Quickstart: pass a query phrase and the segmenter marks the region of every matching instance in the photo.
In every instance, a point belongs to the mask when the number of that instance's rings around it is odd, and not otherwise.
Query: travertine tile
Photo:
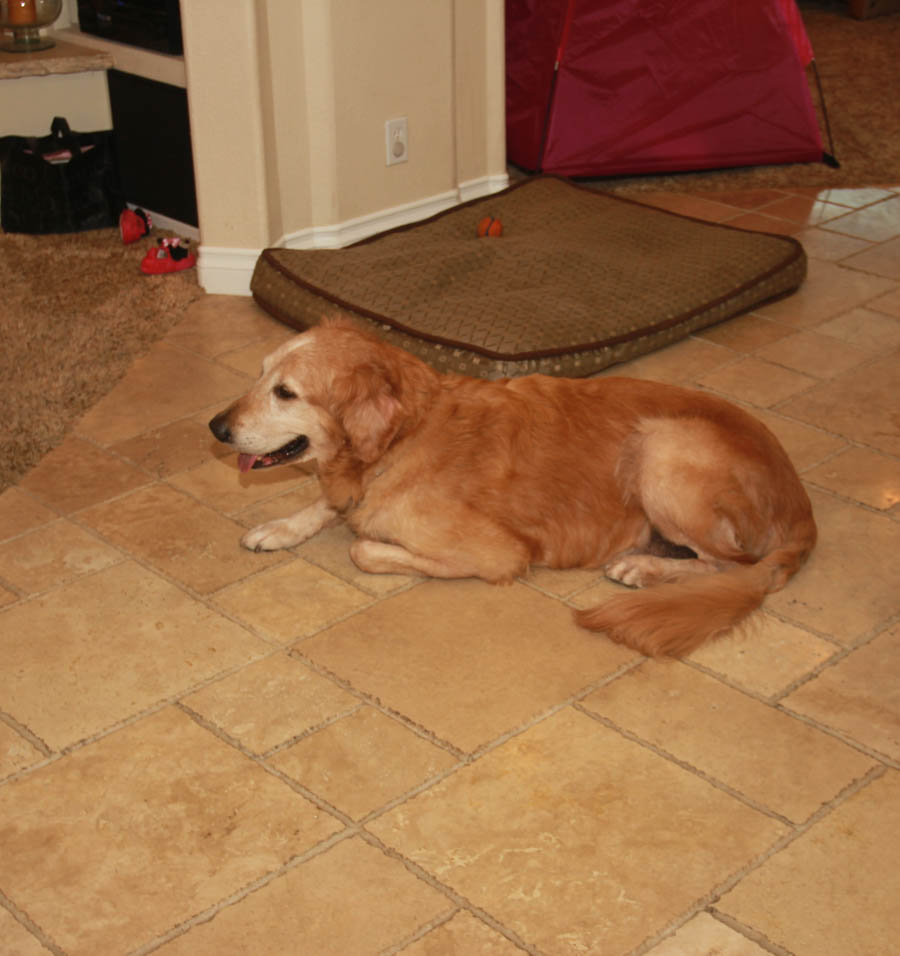
[[[897,459],[876,453],[866,448],[850,448],[820,465],[804,473],[804,479],[835,492],[882,510],[888,510],[900,501],[900,463]]]
[[[321,488],[315,476],[308,475],[308,481],[301,480],[288,491],[249,505],[250,506],[230,515],[245,528],[251,528],[268,521],[287,517],[307,507],[321,497]],[[298,469],[298,478],[304,473]]]
[[[261,500],[290,490],[301,482],[313,481],[306,472],[290,465],[256,470],[243,474],[238,471],[236,456],[232,454],[225,458],[219,459],[211,457],[195,467],[168,478],[170,484],[224,513],[230,514],[246,508]]]
[[[254,573],[292,559],[286,552],[253,553],[240,547],[239,542],[243,530],[239,525],[203,504],[167,485],[154,485],[112,502],[85,510],[79,517],[109,540],[139,556],[160,570],[201,593],[209,593]]]
[[[900,197],[895,196],[851,213],[827,223],[823,228],[875,242],[880,242],[891,239],[900,234]]]
[[[877,310],[879,301],[885,300],[877,300],[865,308],[858,308],[836,317],[815,328],[818,333],[830,336],[847,343],[874,353],[880,353],[900,349],[900,320]]]
[[[461,911],[451,919],[401,950],[403,956],[476,956],[521,956],[522,950],[508,939],[486,925],[466,911]]]
[[[862,442],[887,453],[900,456],[900,429],[897,424],[898,407],[897,398],[900,393],[900,355],[894,353],[851,370],[827,382],[820,383],[802,395],[790,399],[778,408],[783,414]]]
[[[770,941],[799,956],[846,956],[850,954],[886,954],[895,950],[900,928],[900,910],[895,903],[900,896],[900,871],[896,865],[900,846],[900,775],[890,771],[870,784],[741,881],[716,904],[717,909],[762,932]]]
[[[785,698],[783,702],[789,709],[808,716],[895,760],[900,760],[900,626],[895,626],[820,674]]]
[[[278,643],[284,643],[304,637],[370,603],[372,598],[343,581],[297,557],[277,568],[264,570],[251,578],[216,593],[214,600],[216,604],[256,628],[269,639]]]
[[[359,700],[333,682],[319,675],[284,652],[253,663],[185,698],[184,703],[253,752],[265,753],[329,719],[358,707]]]
[[[85,441],[70,436],[43,458],[20,482],[21,486],[55,509],[67,514],[123,494],[150,482],[149,476],[132,465]]]
[[[765,212],[747,212],[727,220],[727,224],[742,229],[772,234],[789,236],[801,232],[804,223],[767,215],[768,206]]]
[[[891,199],[893,195],[890,190],[874,187],[853,187],[825,188],[815,187],[808,191],[822,201],[840,204],[849,208],[860,208],[885,199]],[[791,190],[793,191],[806,192],[806,190]]]
[[[891,291],[869,302],[868,307],[872,309],[895,317],[900,318],[900,286],[898,286]]]
[[[528,584],[560,597],[565,597],[598,582],[603,576],[603,572],[599,569],[568,569],[560,570],[541,567],[537,567],[530,570],[525,580]]]
[[[821,334],[817,332],[799,331],[757,350],[755,357],[801,372],[814,378],[830,378],[867,360],[872,356],[869,352]]]
[[[892,519],[869,512],[812,489],[810,494],[819,531],[818,541],[805,566],[788,583],[784,589],[766,598],[766,606],[801,624],[831,635],[843,645],[851,645],[900,610],[900,591],[897,587],[896,561],[897,545],[897,525]]]
[[[764,696],[775,696],[841,649],[803,629],[782,621],[769,614],[761,613],[753,617],[741,631],[707,643],[692,653],[689,658],[745,688]]]
[[[369,825],[371,831],[533,945],[551,956],[576,952],[623,954],[659,931],[690,904],[769,847],[784,831],[782,825],[747,807],[693,775],[575,711],[567,708],[526,731]]]
[[[160,427],[112,446],[113,451],[134,462],[157,478],[164,478],[206,462],[212,457],[223,458],[235,454],[229,447],[215,440],[205,424],[186,418]]]
[[[167,582],[129,561],[54,590],[46,595],[2,612],[0,631],[0,699],[5,710],[56,750],[110,727],[214,675],[258,656],[267,646],[245,630],[198,603]]]
[[[0,540],[13,537],[40,525],[56,519],[57,514],[35,500],[17,487],[10,487],[0,495]]]
[[[843,261],[845,265],[871,273],[884,276],[896,280],[900,280],[900,237],[881,243],[850,257]]]
[[[583,706],[729,786],[759,804],[795,822],[803,822],[839,792],[871,769],[874,761],[834,739],[683,664],[668,662],[648,662],[585,698]]]
[[[4,722],[0,721],[0,780],[10,775],[35,764],[42,760],[44,755],[27,740]],[[0,906],[0,913],[4,912]]]
[[[209,357],[217,356],[271,337],[281,326],[275,319],[258,306],[252,298],[221,295],[205,295],[190,305],[178,325],[167,334],[165,341]]]
[[[871,276],[857,270],[849,269],[835,263],[812,259],[808,263],[808,278],[797,292],[788,297],[761,307],[756,310],[758,314],[800,327],[814,327],[828,319],[865,303],[892,290],[896,284],[885,277]]]
[[[5,909],[0,906],[0,936],[8,956],[47,956],[48,950],[22,925]]]
[[[788,454],[796,469],[801,472],[829,457],[841,449],[847,447],[846,441],[821,428],[803,424],[792,420],[779,413],[761,409],[753,409],[751,413],[773,432]]]
[[[40,592],[85,574],[100,570],[123,559],[120,553],[93,535],[68,521],[62,520],[40,527],[10,542],[0,545],[0,576],[27,593]]]
[[[698,383],[739,401],[765,407],[774,405],[814,384],[816,380],[808,376],[753,357],[747,357],[698,377]]]
[[[280,781],[202,729],[182,713],[170,708],[113,734],[0,789],[0,880],[15,901],[65,952],[77,956],[129,952],[271,872],[341,828],[339,824]]]
[[[742,352],[747,353],[783,338],[792,332],[790,327],[755,314],[748,313],[707,328],[695,334],[702,339]]]
[[[298,651],[465,752],[474,750],[553,706],[636,657],[634,653],[575,626],[569,608],[519,583],[499,588],[476,581],[428,581],[409,591],[388,598],[352,618],[297,645]]]
[[[297,553],[311,562],[372,595],[381,597],[407,586],[418,578],[397,574],[370,574],[359,569],[350,557],[349,550],[356,536],[343,521],[322,531],[297,548]]]
[[[795,236],[803,246],[805,251],[809,257],[829,261],[840,261],[856,253],[869,248],[871,244],[867,241],[814,227],[806,229]]]
[[[270,758],[271,764],[354,819],[359,819],[458,763],[456,758],[379,711],[366,706],[316,732]]]
[[[649,379],[683,385],[693,382],[697,377],[734,359],[734,353],[721,345],[698,338],[688,338],[659,350],[611,367],[600,374],[606,376],[619,376]]]
[[[104,445],[114,444],[155,429],[203,408],[218,403],[223,404],[242,393],[250,384],[249,378],[199,356],[160,342],[134,363],[127,376],[90,410],[75,427],[76,434],[90,438]]]
[[[768,216],[773,216],[806,225],[816,225],[834,219],[847,213],[847,209],[840,205],[812,196],[791,195],[776,200],[766,205],[763,211]]]
[[[711,190],[701,194],[704,198],[713,199],[719,203],[726,204],[741,209],[751,210],[760,208],[787,197],[787,192],[779,189],[759,188],[758,189],[736,190]]]
[[[406,870],[404,866],[358,838],[351,838],[294,868],[238,902],[221,910],[213,920],[194,927],[187,935],[178,938],[159,949],[160,956],[221,956],[225,953],[281,954],[304,953],[319,956],[346,956],[385,952],[455,907],[445,896]]]
[[[255,380],[260,374],[263,359],[286,341],[299,333],[295,330],[279,324],[273,331],[273,335],[262,340],[226,353],[217,357],[220,363],[246,375]]]
[[[766,951],[752,941],[732,930],[706,913],[700,913],[671,936],[650,950],[647,956],[765,956]]]

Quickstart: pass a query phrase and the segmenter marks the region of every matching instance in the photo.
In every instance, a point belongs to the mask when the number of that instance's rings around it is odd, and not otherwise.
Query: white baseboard
[[[140,207],[150,217],[153,227],[172,231],[176,232],[179,236],[190,239],[197,242],[201,236],[198,227],[185,223],[144,207]],[[131,209],[135,209],[139,207],[134,203],[129,202],[125,204]]]
[[[208,293],[216,294],[250,296],[250,283],[256,263],[262,250],[225,247],[213,247],[200,244],[197,269],[199,285]]]
[[[415,202],[383,210],[334,225],[308,228],[282,237],[274,246],[292,249],[338,249],[385,230],[419,221],[464,202],[497,192],[508,185],[508,177],[504,174],[464,182],[456,189]],[[249,295],[251,277],[261,250],[200,245],[197,278],[207,293],[234,295]]]

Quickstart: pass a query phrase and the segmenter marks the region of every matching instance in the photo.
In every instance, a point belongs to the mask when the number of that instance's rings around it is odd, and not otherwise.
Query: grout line
[[[372,846],[378,849],[388,857],[401,863],[406,869],[423,882],[447,896],[455,905],[466,910],[531,956],[546,956],[539,949],[528,943],[486,911],[474,904],[447,884],[443,883],[417,863],[385,843],[378,837],[367,830],[361,830],[360,836]]]
[[[745,937],[767,952],[777,956],[796,956],[793,952],[788,950],[771,940],[761,932],[752,927],[742,923],[712,906],[706,911],[715,919],[735,932]]]
[[[356,830],[344,829],[317,843],[302,853],[293,857],[280,866],[242,887],[215,903],[178,924],[166,932],[130,951],[126,956],[145,956],[177,938],[185,935],[196,926],[212,921],[221,912],[236,904],[312,858],[322,855],[338,844],[357,835]]]
[[[423,726],[418,724],[402,713],[385,705],[375,696],[355,687],[348,681],[302,653],[296,643],[290,650],[290,654],[319,675],[330,680],[362,701],[385,715],[400,723],[410,731],[452,755],[458,760],[465,760],[467,753]]]
[[[351,817],[325,800],[284,772],[273,766],[264,758],[254,753],[245,747],[235,738],[188,706],[179,702],[175,706],[198,725],[229,746],[273,777],[279,780],[318,809],[333,817],[346,828],[354,830],[359,828],[357,822]]]
[[[747,877],[808,832],[812,828],[857,793],[882,776],[887,770],[883,767],[875,767],[843,788],[837,795],[823,805],[803,823],[790,829],[768,848],[706,893],[688,910],[658,933],[642,942],[629,956],[644,956],[656,945],[702,911],[714,911],[717,917],[719,912],[713,906],[723,897]],[[769,951],[781,956],[788,951],[775,948],[769,942]],[[756,930],[750,930],[754,935]],[[757,940],[750,934],[751,939]]]
[[[5,908],[18,923],[40,942],[42,946],[57,956],[67,956],[64,950],[56,944],[42,928],[29,917],[27,913],[20,908],[0,889],[0,907]]]
[[[399,942],[391,945],[379,952],[376,956],[395,956],[412,944],[420,940],[434,930],[448,923],[463,910],[456,905],[447,912],[439,915],[406,936]]]
[[[658,745],[619,725],[607,717],[591,710],[580,704],[576,704],[575,709],[628,740],[650,751],[659,757],[698,777],[710,785],[742,803],[746,806],[793,830],[800,824],[758,802],[730,785],[668,751]]]

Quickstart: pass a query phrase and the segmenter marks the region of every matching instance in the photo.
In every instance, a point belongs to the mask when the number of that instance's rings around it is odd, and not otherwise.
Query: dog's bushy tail
[[[686,576],[679,580],[615,596],[595,607],[575,612],[576,622],[587,629],[603,632],[613,640],[636,649],[649,656],[687,654],[705,642],[730,631],[762,605],[766,594],[780,589],[804,562],[815,541],[815,526],[810,522],[793,542],[777,549],[754,564],[737,566],[719,573]]]

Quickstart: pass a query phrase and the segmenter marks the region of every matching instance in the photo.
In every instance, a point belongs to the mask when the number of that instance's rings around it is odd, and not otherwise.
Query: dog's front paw
[[[305,536],[297,534],[289,519],[277,519],[257,526],[245,533],[240,542],[241,546],[249,550],[257,552],[270,551],[291,547],[305,540]]]
[[[632,588],[640,588],[647,585],[647,572],[646,555],[627,555],[614,560],[604,568],[605,576],[612,580]]]

